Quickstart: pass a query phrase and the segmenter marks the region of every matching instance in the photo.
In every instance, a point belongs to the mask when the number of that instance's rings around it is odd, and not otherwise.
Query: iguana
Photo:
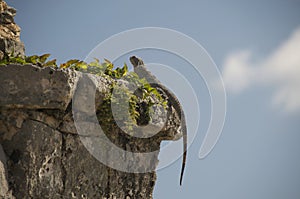
[[[144,78],[149,82],[151,86],[155,88],[159,88],[164,91],[168,98],[168,101],[171,106],[173,106],[181,122],[180,126],[183,137],[183,156],[181,172],[180,177],[180,185],[182,185],[183,176],[186,162],[187,152],[187,128],[184,113],[181,105],[179,101],[176,96],[163,85],[155,76],[151,74],[151,72],[146,69],[146,67],[141,59],[134,56],[132,56],[131,58],[130,56],[130,61],[134,68],[134,72],[137,73],[140,78]]]

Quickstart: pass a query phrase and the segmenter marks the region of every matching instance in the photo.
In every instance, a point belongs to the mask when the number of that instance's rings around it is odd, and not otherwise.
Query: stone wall
[[[9,65],[0,67],[0,143],[4,149],[0,151],[0,166],[0,198],[107,198],[132,198],[147,199],[152,198],[156,177],[155,171],[140,173],[123,172],[105,165],[91,155],[82,142],[82,138],[93,140],[100,137],[97,133],[79,134],[74,124],[72,105],[73,98],[78,89],[78,83],[84,75],[82,73],[68,69],[56,69],[51,67],[43,68],[31,65]],[[140,139],[132,137],[126,134],[116,125],[102,123],[106,128],[105,136],[113,143],[125,151],[141,152],[141,156],[130,157],[132,156],[122,157],[127,161],[131,161],[139,167],[154,170],[158,162],[158,154],[161,140],[178,139],[178,135],[174,134],[179,124],[178,118],[171,116],[163,130],[153,137]],[[96,107],[101,107],[103,99],[109,90],[111,82],[104,78],[91,75],[85,75],[91,82],[83,86],[83,91],[96,89],[95,99],[95,107],[86,107],[86,99],[80,105],[81,111],[88,114]],[[110,156],[111,146],[103,144],[95,148],[100,149],[99,153],[107,154],[108,161],[119,161]],[[155,151],[151,157],[146,160],[142,153]],[[87,121],[84,127],[88,131],[95,123]],[[85,92],[81,97],[86,97]]]
[[[182,135],[177,132],[180,122],[173,108],[169,107],[170,112],[168,120],[158,134],[148,138],[139,138],[128,135],[114,122],[105,122],[106,117],[101,109],[105,106],[101,103],[110,91],[112,81],[102,77],[82,73],[68,69],[60,69],[52,67],[42,68],[32,65],[7,65],[0,68],[0,199],[52,198],[74,198],[129,199],[133,198],[144,199],[151,199],[156,179],[155,169],[158,163],[158,155],[161,141],[179,139]],[[13,22],[16,10],[8,6],[4,1],[0,0],[0,59],[9,54],[24,56],[24,46],[20,39],[20,27]],[[123,166],[124,161],[129,162],[128,171],[134,167],[136,171],[148,171],[138,173],[122,171],[106,165],[113,163],[118,166]],[[116,160],[118,156],[111,153],[115,145],[123,151],[133,152],[137,155],[125,155]],[[161,126],[163,120],[159,115],[154,115],[151,124],[151,129],[156,129]],[[91,154],[90,147],[95,151],[91,151],[105,157],[107,161],[105,164],[97,159]],[[100,134],[92,128],[100,124],[105,129],[104,134]],[[81,120],[81,128],[75,125],[74,118]],[[90,119],[95,113],[98,117],[96,121]],[[108,139],[114,146],[102,141]],[[149,156],[143,156],[148,152],[154,152]],[[128,82],[119,82],[128,86]],[[91,96],[87,91],[94,91]],[[146,135],[147,131],[139,133]],[[77,108],[74,113],[74,104]],[[142,116],[143,110],[139,110]],[[84,131],[79,132],[79,128]]]

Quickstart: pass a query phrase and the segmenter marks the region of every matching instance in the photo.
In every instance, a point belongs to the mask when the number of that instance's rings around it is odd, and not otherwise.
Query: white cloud
[[[275,89],[274,94],[272,98],[273,104],[282,108],[288,112],[300,111],[300,28],[298,28],[292,35],[267,57],[256,63],[250,59],[252,54],[250,51],[243,51],[232,53],[225,59],[223,72],[222,73],[227,91],[229,91],[237,93],[242,91],[249,87],[257,85],[262,86],[268,86]]]

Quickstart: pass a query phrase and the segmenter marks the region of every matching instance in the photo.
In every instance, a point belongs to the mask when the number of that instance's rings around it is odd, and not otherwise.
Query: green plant
[[[24,57],[14,56],[13,53],[11,54],[4,54],[4,56],[2,60],[0,60],[0,65],[17,64],[23,64],[21,65],[30,64],[34,64],[42,67],[53,66],[57,66],[56,63],[56,59],[48,61],[46,60],[49,58],[50,54],[45,54],[40,56],[36,55],[28,56]]]
[[[137,74],[133,72],[128,72],[128,66],[124,63],[123,67],[114,67],[113,63],[106,59],[105,58],[103,63],[100,63],[99,59],[94,59],[94,61],[89,63],[79,60],[73,59],[61,64],[58,66],[55,59],[48,61],[50,54],[45,54],[40,56],[36,55],[29,56],[23,57],[14,56],[13,54],[9,55],[5,54],[2,60],[0,60],[0,65],[17,64],[25,65],[26,64],[33,64],[42,67],[58,67],[63,69],[68,68],[87,73],[89,73],[107,78],[114,80],[123,79],[132,84],[136,85],[139,89],[141,91],[141,95],[134,95],[128,91],[128,89],[120,87],[116,84],[116,81],[112,81],[111,91],[104,100],[101,106],[102,113],[101,111],[102,118],[106,118],[106,122],[112,122],[113,117],[110,111],[111,103],[122,104],[123,99],[128,99],[129,105],[129,114],[131,117],[133,122],[136,123],[140,116],[139,110],[141,102],[147,103],[147,112],[150,112],[153,105],[158,104],[162,105],[166,109],[167,103],[162,97],[158,91],[154,88],[144,79],[139,78]],[[157,102],[153,101],[153,97],[159,100]],[[113,89],[114,91],[114,95],[112,95]],[[128,124],[129,126],[135,124]],[[106,113],[106,116],[102,115]],[[121,115],[123,113],[118,113]]]

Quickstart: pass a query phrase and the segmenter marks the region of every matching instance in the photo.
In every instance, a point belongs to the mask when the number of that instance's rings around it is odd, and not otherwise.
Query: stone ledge
[[[65,110],[70,102],[72,97],[79,77],[76,71],[73,71],[69,69],[55,69],[51,67],[42,68],[32,65],[9,65],[0,67],[0,108],[11,108],[34,109],[52,109]]]

